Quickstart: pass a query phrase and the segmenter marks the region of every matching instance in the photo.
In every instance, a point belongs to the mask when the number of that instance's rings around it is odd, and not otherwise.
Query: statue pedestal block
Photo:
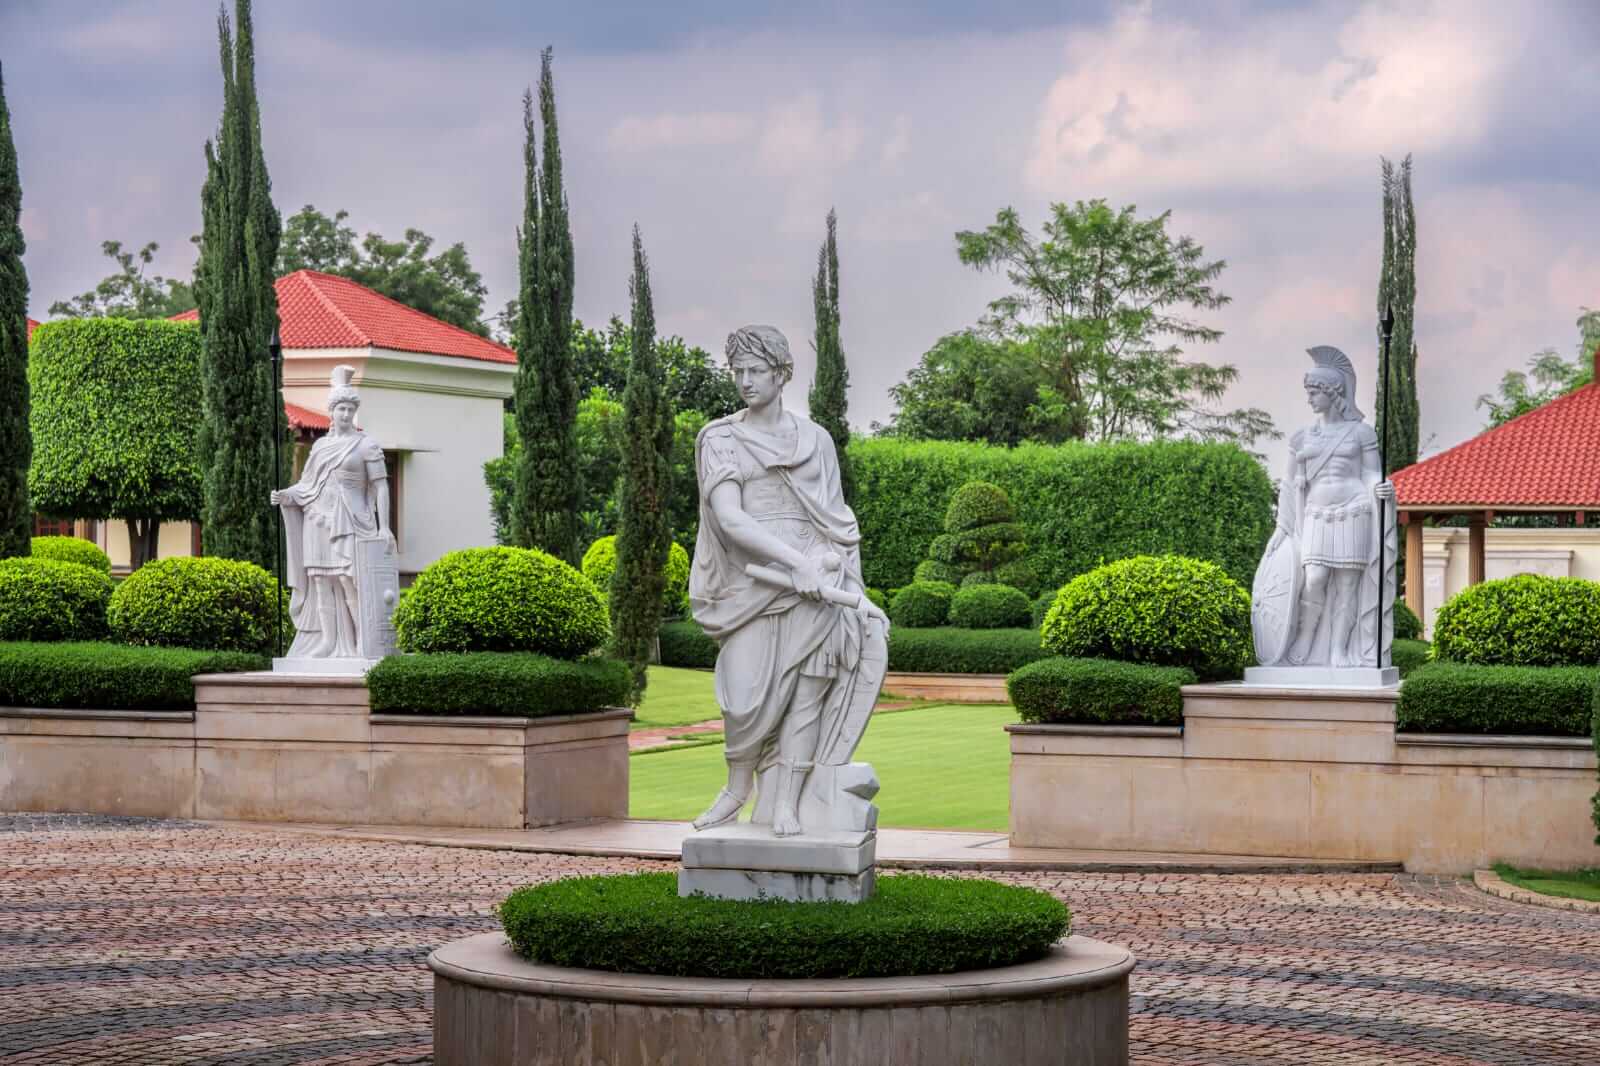
[[[277,657],[272,660],[272,672],[276,674],[290,674],[320,676],[363,676],[381,660],[375,658],[355,657]]]
[[[1371,667],[1340,668],[1320,666],[1274,666],[1246,668],[1244,684],[1280,687],[1336,688],[1360,688],[1383,689],[1396,687],[1400,680],[1397,668],[1392,666],[1380,668]]]
[[[874,889],[875,831],[819,831],[788,837],[773,836],[769,827],[750,823],[735,823],[695,833],[684,840],[678,894],[686,896],[698,893],[717,898],[753,900],[764,898],[803,901],[832,900],[858,903],[870,897]]]

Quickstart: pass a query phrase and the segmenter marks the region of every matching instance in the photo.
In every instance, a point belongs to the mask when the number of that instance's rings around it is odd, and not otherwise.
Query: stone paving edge
[[[1480,869],[1473,872],[1473,881],[1476,887],[1487,894],[1513,902],[1572,911],[1600,914],[1600,902],[1561,897],[1540,893],[1510,884],[1492,870]]]

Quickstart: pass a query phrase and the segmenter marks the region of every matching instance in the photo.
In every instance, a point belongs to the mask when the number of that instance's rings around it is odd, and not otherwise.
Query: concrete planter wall
[[[1588,805],[1596,786],[1596,759],[1590,740],[1579,738],[1396,735],[1393,692],[1252,688],[1235,685],[1186,686],[1183,728],[1010,725],[1012,846],[1226,853],[1305,858],[1398,861],[1414,872],[1464,873],[1500,860],[1530,866],[1581,867],[1600,862]]]
[[[885,691],[897,695],[953,702],[996,703],[1009,703],[1005,674],[982,674],[895,672],[886,673],[883,687]]]
[[[70,810],[100,813],[213,819],[520,828],[593,818],[626,818],[628,797],[627,710],[538,718],[477,718],[372,715],[363,680],[254,673],[196,677],[195,712],[60,711],[0,708],[0,809],[31,811]]]
[[[434,973],[434,1062],[440,1066],[626,1066],[667,1062],[783,1065],[805,1063],[857,1066],[970,1064],[1119,1066],[1128,1062],[1128,975],[1135,962],[1126,948],[1074,936],[1045,959],[1015,967],[918,978],[816,981],[686,979],[609,973],[536,965],[515,955],[498,932],[444,945],[427,960]]]

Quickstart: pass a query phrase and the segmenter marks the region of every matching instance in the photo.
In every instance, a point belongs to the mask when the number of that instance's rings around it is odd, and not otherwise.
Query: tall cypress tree
[[[610,592],[613,655],[629,662],[633,671],[635,703],[644,690],[651,646],[659,627],[665,581],[664,570],[672,543],[669,515],[674,414],[665,390],[665,377],[656,352],[655,325],[647,262],[637,224],[633,233],[631,352],[623,400],[625,453],[623,457],[615,570]]]
[[[202,418],[198,448],[203,469],[202,535],[205,554],[254,562],[275,569],[277,532],[267,498],[279,480],[272,464],[274,433],[282,433],[284,417],[281,399],[275,392],[267,349],[278,320],[274,272],[281,232],[280,216],[271,202],[270,185],[261,142],[260,116],[255,87],[253,33],[250,0],[236,0],[236,39],[225,12],[219,12],[218,26],[223,86],[223,112],[217,141],[206,143],[207,176],[202,191],[203,230],[195,283],[202,337]]]
[[[849,440],[849,428],[847,415],[848,369],[840,335],[838,263],[836,236],[836,213],[831,208],[827,216],[825,241],[819,249],[817,272],[813,280],[815,330],[814,345],[817,357],[816,371],[808,398],[810,417],[827,431],[834,442],[839,462],[842,489],[847,503],[853,502],[854,484],[846,448]]]
[[[1387,430],[1383,442],[1385,474],[1416,463],[1420,442],[1420,409],[1416,391],[1415,296],[1415,265],[1416,233],[1411,188],[1411,157],[1408,153],[1397,170],[1387,159],[1381,159],[1381,169],[1384,241],[1377,302],[1380,320],[1386,307],[1392,307],[1395,318],[1386,377],[1379,383],[1375,416],[1380,430]]]
[[[29,423],[30,400],[27,376],[27,321],[28,281],[22,258],[26,245],[20,225],[21,195],[19,169],[4,90],[3,70],[0,70],[0,558],[29,555],[32,519],[27,480],[32,451]]]
[[[579,561],[579,509],[581,498],[576,431],[577,388],[571,346],[574,260],[567,201],[563,182],[552,68],[552,50],[543,51],[539,94],[544,156],[543,169],[537,167],[531,92],[524,96],[525,168],[523,224],[519,231],[520,315],[516,336],[518,363],[516,406],[521,449],[513,517],[513,540],[521,546],[537,547],[576,566]]]

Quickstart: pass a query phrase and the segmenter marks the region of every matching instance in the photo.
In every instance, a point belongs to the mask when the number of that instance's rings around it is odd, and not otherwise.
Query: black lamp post
[[[281,381],[281,341],[278,329],[275,325],[268,346],[272,372],[272,388],[270,396],[270,424],[273,444],[273,485],[277,486],[281,476],[280,435],[280,420],[282,416]],[[275,629],[275,647],[280,658],[284,655],[283,640],[283,592],[284,570],[283,547],[284,529],[281,507],[273,506],[278,534],[274,543],[275,581],[277,588],[277,609]]]
[[[1389,387],[1390,344],[1395,321],[1392,304],[1386,304],[1383,316],[1380,320],[1381,342],[1379,365],[1379,394],[1382,398],[1378,446],[1380,465],[1380,483],[1388,477],[1386,456],[1387,432],[1393,399]],[[1385,600],[1387,580],[1387,513],[1389,508],[1383,501],[1379,501],[1379,623],[1375,653],[1377,667],[1381,669],[1384,640],[1383,625],[1386,607]]]

